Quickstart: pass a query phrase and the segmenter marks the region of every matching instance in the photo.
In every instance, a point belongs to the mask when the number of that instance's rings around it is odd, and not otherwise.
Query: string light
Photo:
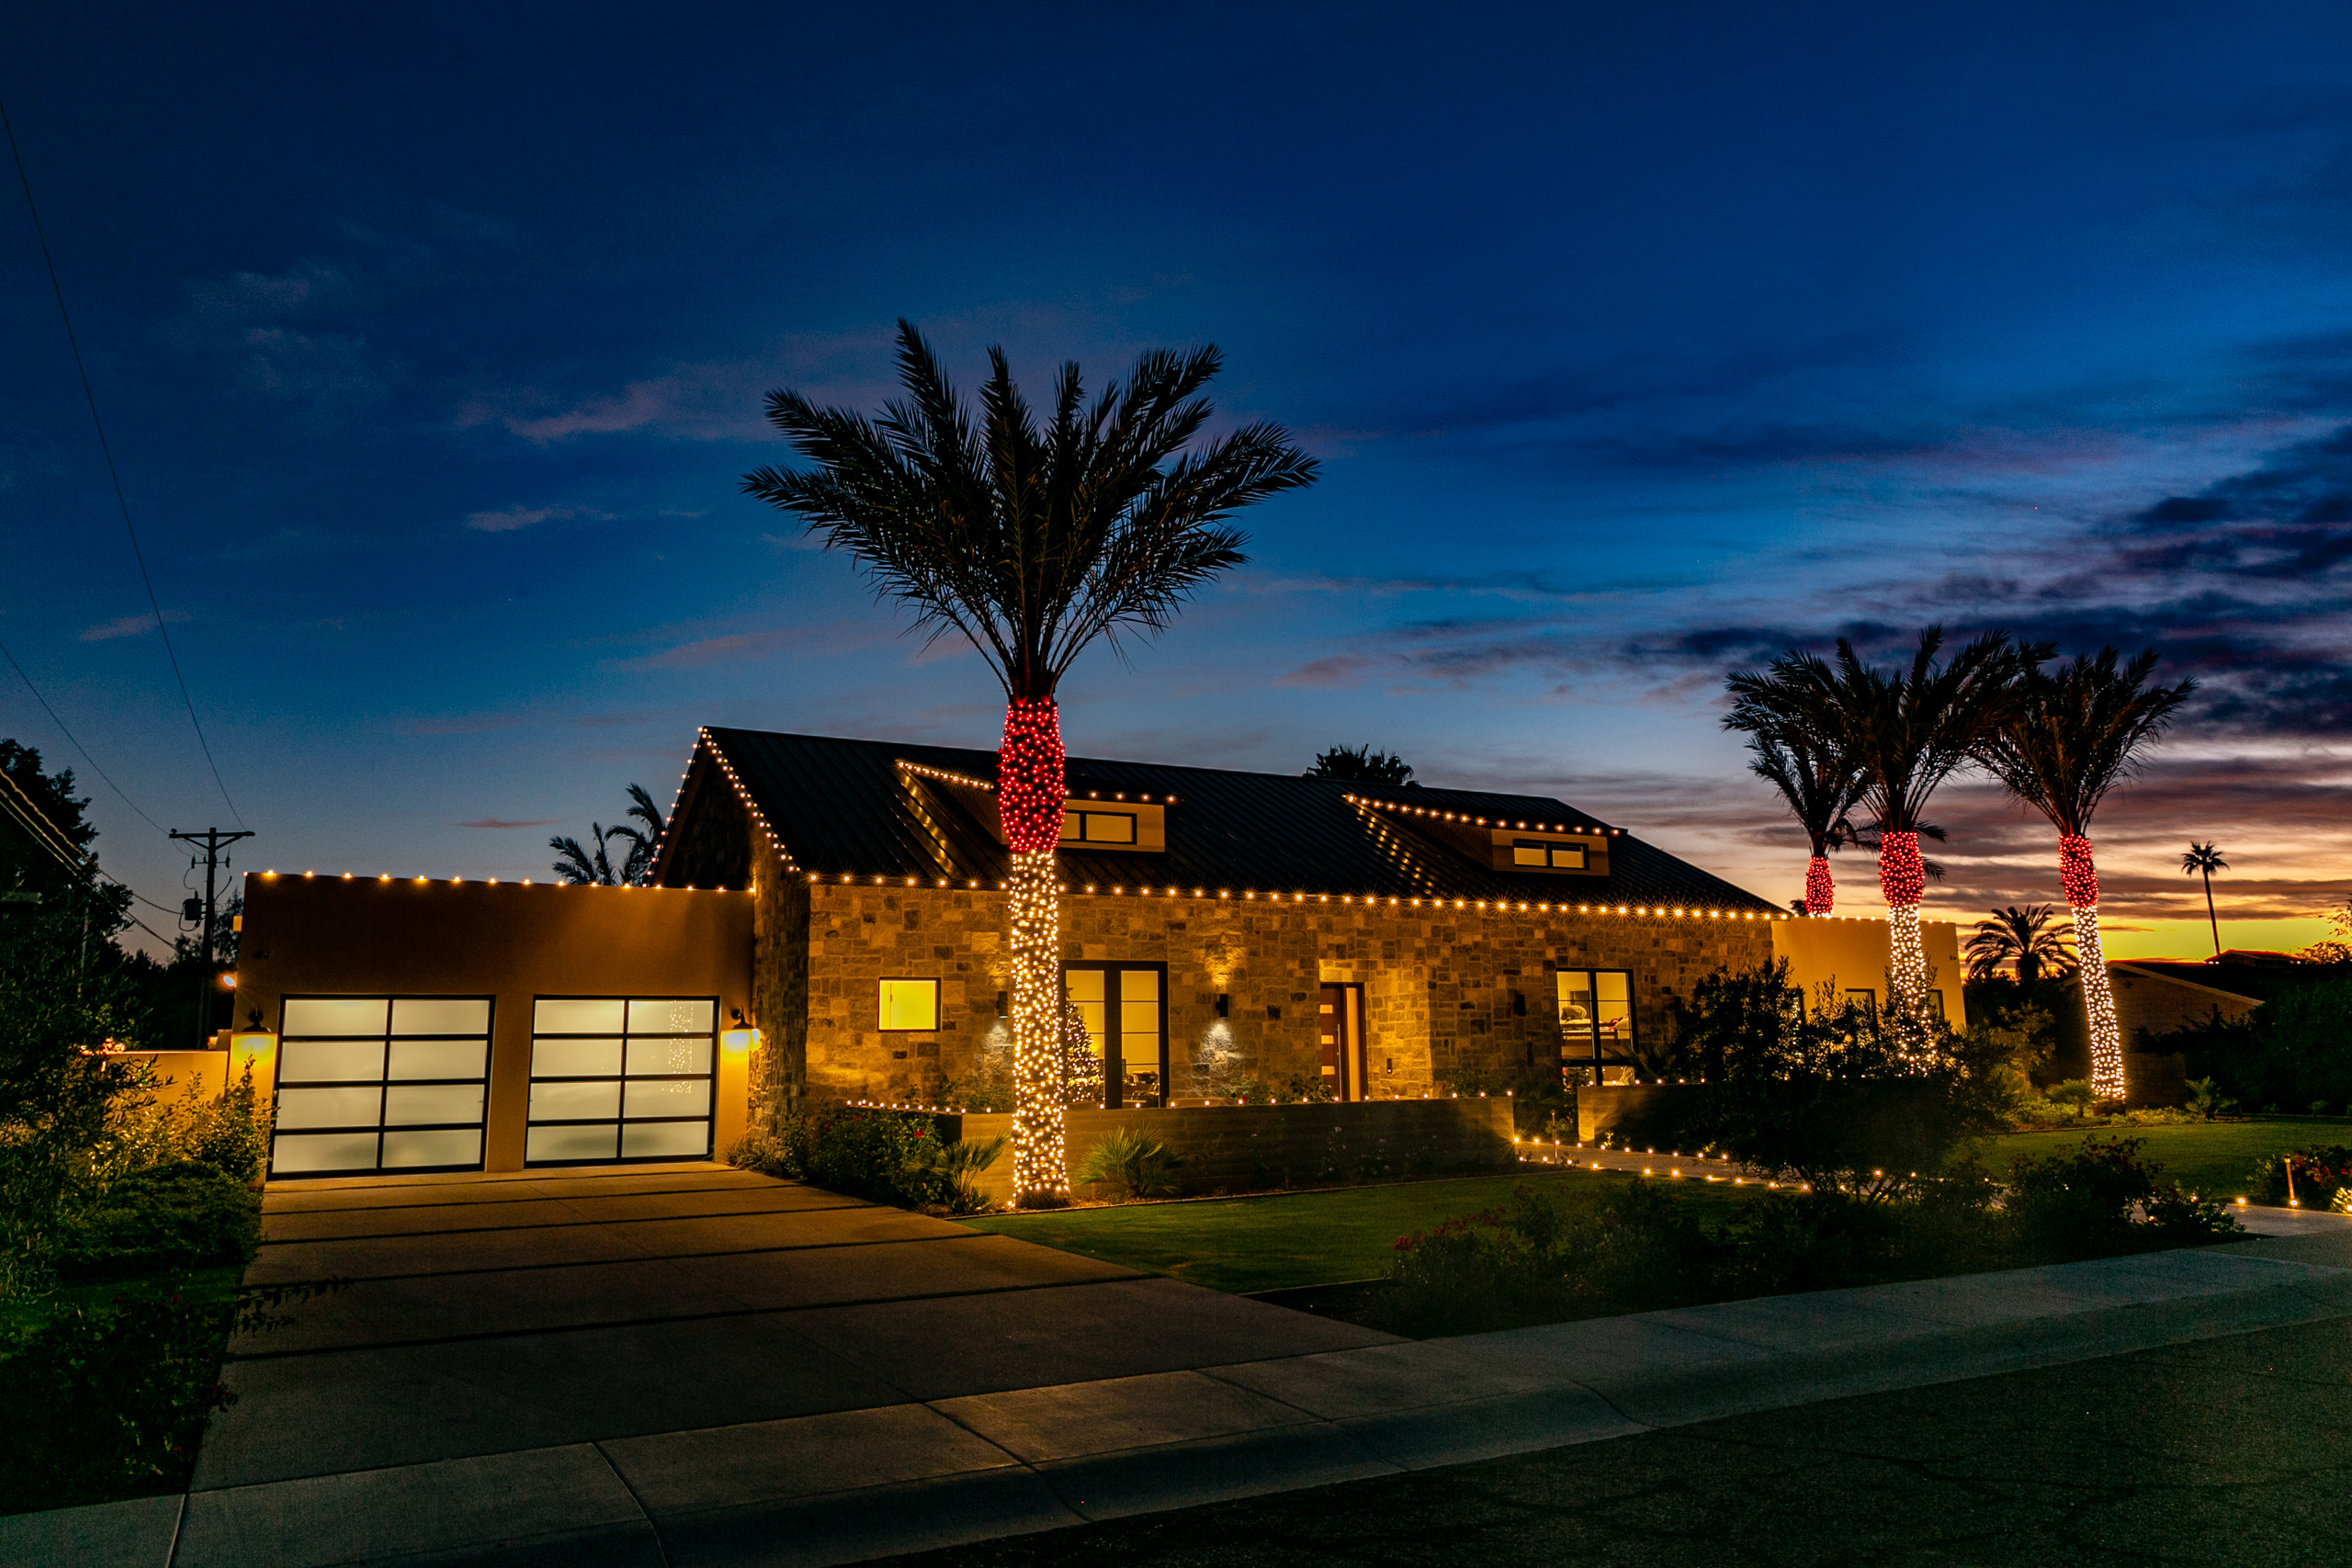
[[[1012,1132],[1013,1183],[1018,1198],[1068,1193],[1068,1177],[1063,1100],[1066,1076],[1061,1048],[1057,878],[1054,861],[1067,794],[1066,756],[1052,698],[1015,697],[1009,703],[998,761],[999,822],[1012,855],[1009,906],[1015,1109]]]
[[[2084,835],[2068,833],[2059,837],[2061,885],[2071,908],[2089,1028],[2093,1093],[2102,1099],[2122,1099],[2126,1093],[2120,1026],[2106,973],[2098,917],[2098,888],[2091,843]]]
[[[1809,860],[1804,882],[1806,912],[1809,917],[1826,917],[1831,914],[1834,908],[1834,882],[1827,857],[1815,854]]]

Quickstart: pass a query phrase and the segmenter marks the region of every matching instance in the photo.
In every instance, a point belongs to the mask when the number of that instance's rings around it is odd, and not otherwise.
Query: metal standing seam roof
[[[1165,852],[1059,852],[1068,886],[1176,886],[1216,890],[1479,898],[1780,912],[1775,905],[1555,799],[1474,791],[1404,787],[1074,756],[1066,763],[1069,793],[1167,799]],[[716,728],[704,728],[690,772],[721,762],[799,870],[815,874],[1000,882],[1009,874],[1009,852],[974,809],[974,795],[901,766],[901,762],[992,784],[994,751]],[[1498,872],[1382,802],[1490,819],[1611,831],[1607,875]],[[692,814],[715,791],[688,787],[678,809]]]

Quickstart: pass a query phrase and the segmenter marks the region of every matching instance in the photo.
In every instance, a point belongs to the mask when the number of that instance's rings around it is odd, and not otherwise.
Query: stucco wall
[[[2127,1050],[2137,1049],[2143,1030],[2154,1035],[2208,1021],[2217,1010],[2226,1021],[2242,1021],[2261,1004],[2254,999],[2160,973],[2138,970],[2123,961],[2109,965],[2120,1029]]]
[[[1773,956],[1790,961],[1792,980],[1804,990],[1808,1007],[1813,1006],[1824,983],[1841,994],[1848,989],[1870,989],[1883,1004],[1888,995],[1888,931],[1883,918],[1829,918],[1776,920],[1770,927]],[[1963,997],[1964,971],[1960,962],[1955,925],[1944,922],[1922,922],[1922,937],[1933,988],[1942,995],[1945,1017],[1956,1028],[1966,1028]]]

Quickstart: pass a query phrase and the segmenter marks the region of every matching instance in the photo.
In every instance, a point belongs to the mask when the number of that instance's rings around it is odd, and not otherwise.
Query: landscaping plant
[[[1076,363],[1063,366],[1042,428],[996,347],[977,414],[945,378],[931,346],[909,321],[899,321],[899,363],[904,399],[886,405],[878,418],[818,406],[788,389],[770,394],[767,415],[813,467],[794,471],[764,467],[744,477],[743,490],[795,515],[831,547],[847,550],[886,594],[905,603],[934,637],[956,633],[978,649],[1000,682],[1008,703],[994,784],[1001,831],[1011,853],[1009,913],[1016,1097],[1012,1139],[1016,1201],[1025,1206],[1066,1201],[1065,1066],[1061,1048],[1057,849],[1068,791],[1056,690],[1078,655],[1096,641],[1161,631],[1189,594],[1243,560],[1244,536],[1227,523],[1238,510],[1314,480],[1317,466],[1274,424],[1257,423],[1196,444],[1214,411],[1202,392],[1222,367],[1216,348],[1143,354],[1127,376],[1088,402]]]
[[[1115,1128],[1091,1149],[1072,1175],[1077,1183],[1112,1187],[1127,1201],[1170,1191],[1176,1187],[1176,1174],[1186,1162],[1159,1141],[1125,1126]]]
[[[2342,1145],[2309,1145],[2261,1161],[2256,1168],[2252,1196],[2265,1204],[2284,1205],[2291,1201],[2306,1209],[2331,1209],[2346,1192],[2352,1192],[2352,1148]]]
[[[2217,1202],[2185,1191],[2161,1178],[2158,1168],[2141,1157],[2141,1139],[2091,1137],[2076,1150],[2013,1161],[2003,1205],[2024,1251],[2042,1260],[2060,1261],[2146,1249],[2152,1246],[2194,1244],[2237,1233],[2241,1228]]]

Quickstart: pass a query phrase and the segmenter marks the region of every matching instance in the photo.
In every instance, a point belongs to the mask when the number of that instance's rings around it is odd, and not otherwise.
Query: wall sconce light
[[[266,1092],[273,1092],[274,1074],[272,1067],[277,1039],[273,1032],[265,1026],[261,1009],[248,1009],[246,1025],[231,1032],[232,1060],[228,1067],[231,1082],[248,1066],[252,1066],[256,1087]]]
[[[739,1059],[746,1058],[760,1042],[761,1032],[757,1028],[749,1026],[741,1008],[730,1008],[730,1020],[733,1026],[720,1032],[721,1055]]]
[[[1220,1019],[1227,1019],[1229,1011],[1229,994],[1221,992],[1215,997],[1215,1016]]]

